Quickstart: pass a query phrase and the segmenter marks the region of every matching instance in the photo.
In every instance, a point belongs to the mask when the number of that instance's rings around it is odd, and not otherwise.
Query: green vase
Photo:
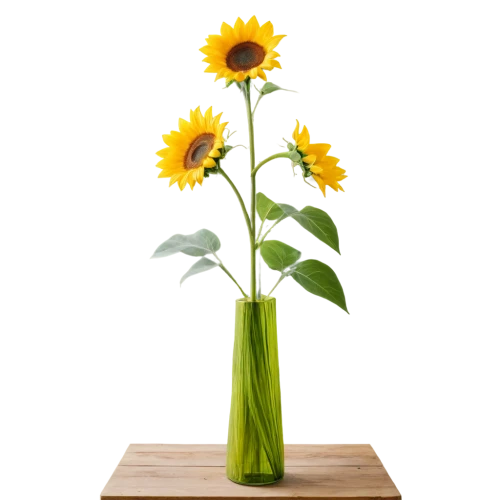
[[[258,301],[251,301],[243,299],[236,301],[236,317],[233,359],[231,408],[228,438],[226,474],[229,479],[237,483],[248,485],[262,485],[274,483],[284,476],[284,451],[282,425],[276,318],[276,300],[272,298],[264,298]]]

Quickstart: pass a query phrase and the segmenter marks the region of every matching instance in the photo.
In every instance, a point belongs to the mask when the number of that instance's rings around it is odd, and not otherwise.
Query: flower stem
[[[267,231],[262,237],[263,238],[258,239],[257,246],[258,247],[260,247],[264,241],[267,236],[276,225],[287,217],[287,214],[284,214],[276,220],[276,221]],[[259,235],[260,237],[260,232]]]
[[[250,297],[252,301],[257,300],[256,279],[256,250],[255,227],[256,203],[256,187],[255,176],[253,172],[255,168],[255,157],[254,134],[253,119],[251,106],[250,85],[250,79],[247,79],[244,83],[244,95],[246,107],[249,135],[250,161],[251,181],[251,207],[250,211],[251,223],[251,233],[250,242],[251,256]]]
[[[281,153],[278,153],[271,156],[267,158],[261,162],[254,168],[253,168],[251,173],[252,177],[253,178],[254,178],[259,169],[271,160],[279,158],[290,158],[290,152],[285,152]]]
[[[219,171],[224,178],[225,178],[232,188],[236,195],[240,204],[242,211],[244,215],[248,230],[250,239],[251,243],[252,241],[253,235],[251,223],[246,207],[242,198],[238,190],[232,181],[229,177],[221,167],[217,170]]]
[[[223,264],[221,260],[215,252],[213,252],[214,257],[216,258],[219,263],[219,266],[237,286],[243,295],[243,296],[247,298],[248,296],[243,290],[236,280],[228,270]]]
[[[270,292],[266,295],[269,297],[270,297],[272,293],[280,283],[286,276],[285,274],[282,274],[277,282]]]

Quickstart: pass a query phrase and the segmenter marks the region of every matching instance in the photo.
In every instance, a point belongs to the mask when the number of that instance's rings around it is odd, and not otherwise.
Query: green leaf
[[[226,89],[234,87],[236,87],[237,83],[235,80],[229,80],[226,78],[224,78],[224,88]]]
[[[257,211],[261,220],[275,220],[283,215],[283,211],[280,206],[268,198],[262,193],[258,193],[256,197],[257,205]]]
[[[203,257],[195,263],[183,276],[180,281],[180,285],[189,277],[209,270],[215,267],[219,267],[219,264],[207,258]]]
[[[270,95],[277,94],[279,91],[281,87],[272,82],[266,82],[262,87],[259,92],[263,95]]]
[[[319,209],[309,206],[308,206],[299,211],[288,214],[294,219],[304,228],[340,254],[338,233],[335,225],[329,215],[325,212]]]
[[[293,214],[298,213],[300,212],[292,206],[291,205],[283,204],[279,203],[278,205],[282,210],[284,213],[285,217],[293,216]]]
[[[174,254],[180,252],[190,256],[201,257],[207,254],[217,252],[221,247],[220,241],[216,235],[210,231],[205,229],[202,229],[191,235],[175,235],[170,238],[159,246],[154,253],[152,258],[157,258],[166,257]]]
[[[205,248],[211,252],[216,253],[220,250],[220,243],[219,238],[214,232],[207,229],[201,229],[195,233],[196,237],[196,241],[198,242]]]
[[[326,299],[332,302],[348,313],[344,293],[342,287],[334,271],[328,265],[316,260],[308,260],[300,262],[292,268],[288,274],[307,291]]]
[[[282,272],[287,268],[294,264],[301,256],[301,252],[288,245],[276,240],[270,240],[262,243],[260,249],[262,258],[271,269]]]

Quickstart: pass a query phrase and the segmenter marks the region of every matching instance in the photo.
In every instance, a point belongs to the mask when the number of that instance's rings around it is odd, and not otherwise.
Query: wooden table
[[[373,449],[370,445],[285,445],[285,478],[280,482],[266,486],[243,486],[230,482],[225,475],[225,445],[195,445],[131,444],[101,494],[101,500],[174,500],[200,500],[204,498],[227,500],[237,500],[259,498],[280,500],[289,498],[300,499],[369,500],[373,499],[400,500],[401,496]]]

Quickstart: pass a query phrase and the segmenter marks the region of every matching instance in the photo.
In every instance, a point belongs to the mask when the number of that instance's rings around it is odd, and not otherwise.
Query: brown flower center
[[[200,167],[203,161],[212,149],[215,142],[215,135],[208,133],[199,136],[192,142],[185,156],[184,161],[184,167],[187,169],[192,169]]]
[[[253,42],[243,42],[233,47],[228,53],[226,57],[226,63],[229,68],[234,71],[247,71],[260,65],[264,61],[265,55],[264,49],[259,45]]]

